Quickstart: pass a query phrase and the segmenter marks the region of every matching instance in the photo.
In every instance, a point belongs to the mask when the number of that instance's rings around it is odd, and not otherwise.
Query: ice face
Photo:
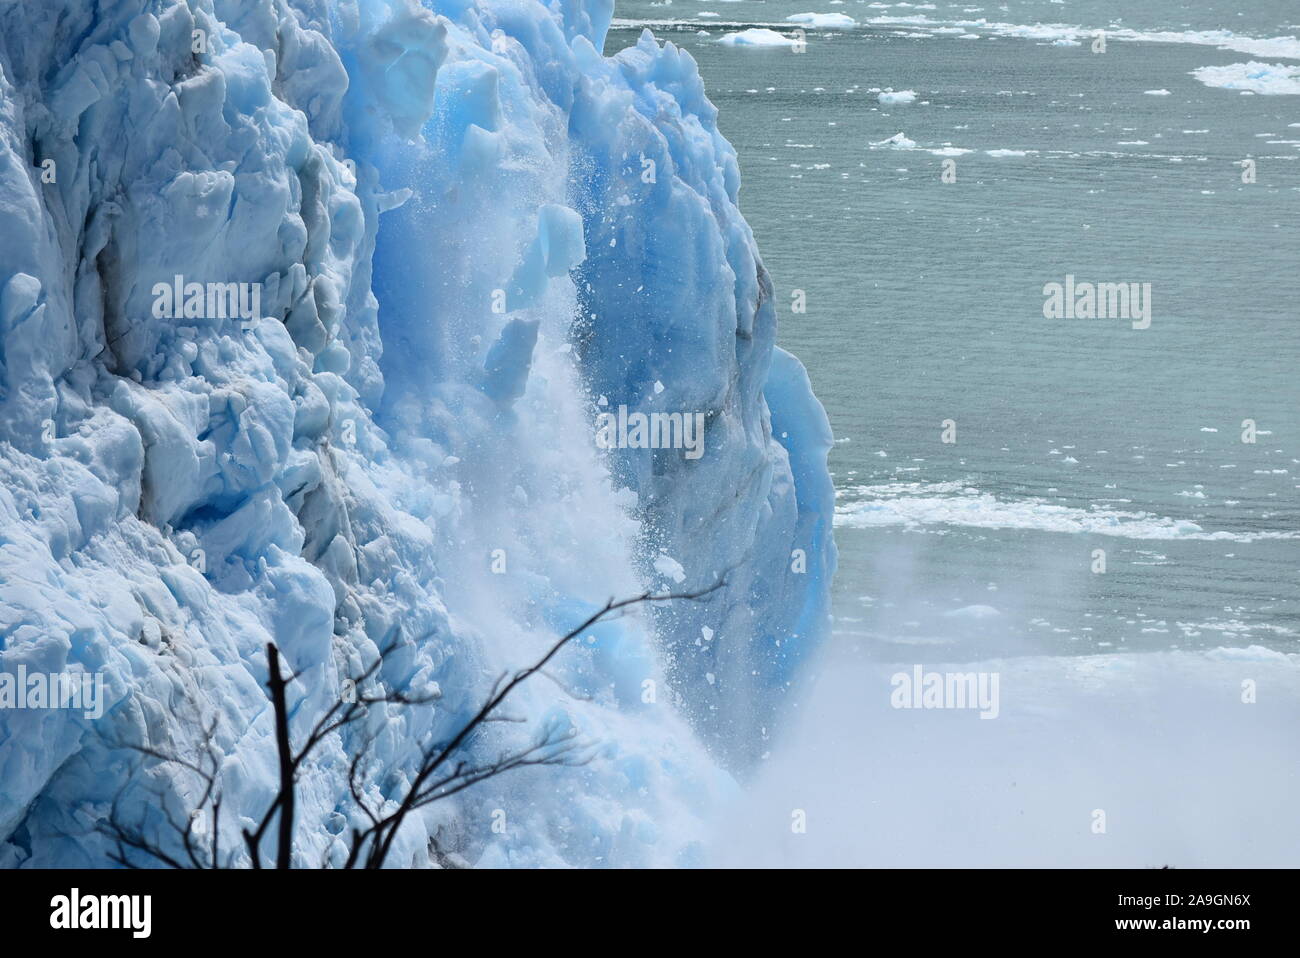
[[[194,804],[194,781],[173,765],[141,768],[138,744],[190,756],[210,723],[223,758],[223,807],[232,822],[259,817],[275,792],[275,753],[266,689],[268,640],[298,674],[290,704],[304,728],[381,647],[398,644],[381,677],[389,689],[442,692],[435,708],[373,707],[365,725],[332,735],[301,774],[299,864],[337,863],[358,810],[347,789],[348,756],[365,741],[385,770],[408,772],[421,744],[463,723],[499,672],[527,664],[609,597],[727,582],[710,602],[676,604],[595,627],[512,703],[530,724],[492,729],[466,747],[487,755],[549,723],[572,728],[601,749],[588,767],[523,769],[431,806],[400,835],[393,863],[428,865],[430,842],[485,865],[694,863],[715,804],[735,787],[723,767],[745,768],[803,658],[824,634],[834,559],[828,425],[799,362],[776,347],[771,285],[737,204],[739,169],[689,55],[646,34],[630,50],[603,56],[612,3],[245,0],[95,3],[60,0],[0,10],[0,668],[103,676],[104,712],[0,707],[0,866],[105,864],[110,842],[98,830],[111,805],[149,828]],[[597,446],[596,415],[623,405],[663,425],[668,444]],[[672,424],[704,422],[698,458],[672,441]]]

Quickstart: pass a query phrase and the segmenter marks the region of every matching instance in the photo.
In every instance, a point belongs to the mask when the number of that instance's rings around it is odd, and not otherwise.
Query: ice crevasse
[[[513,698],[507,711],[527,722],[491,724],[465,748],[486,757],[544,727],[566,729],[596,751],[582,768],[529,767],[481,783],[407,821],[389,865],[688,865],[703,861],[710,821],[778,730],[799,667],[826,632],[833,552],[828,422],[799,361],[776,346],[772,287],[737,203],[740,173],[690,55],[645,33],[630,49],[603,56],[613,3],[570,0],[113,0],[0,1],[0,671],[102,676],[103,715],[68,709],[0,708],[0,867],[109,864],[105,819],[118,813],[165,836],[167,813],[194,806],[198,784],[179,764],[143,760],[138,746],[192,756],[209,728],[221,757],[222,829],[234,837],[274,798],[276,761],[265,647],[273,641],[300,678],[289,686],[294,728],[303,730],[337,698],[343,681],[392,645],[378,680],[388,689],[439,697],[432,707],[372,706],[363,722],[331,734],[299,775],[296,865],[338,864],[360,812],[348,789],[349,756],[365,742],[383,771],[363,783],[367,800],[382,806],[408,782],[420,749],[463,723],[501,672],[528,664],[609,597],[727,582],[709,601],[667,604],[594,627]],[[703,451],[597,447],[596,417],[617,409],[703,414]],[[192,302],[189,283],[217,296]]]

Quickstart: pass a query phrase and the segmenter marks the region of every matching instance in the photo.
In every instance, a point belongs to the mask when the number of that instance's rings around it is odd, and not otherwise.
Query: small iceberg
[[[946,618],[983,619],[998,617],[1002,614],[997,608],[983,604],[975,604],[956,609],[943,613]]]
[[[908,138],[902,131],[893,136],[881,141],[876,141],[869,144],[872,148],[883,147],[904,150],[916,149],[916,142]]]
[[[720,38],[717,42],[724,45],[733,46],[774,48],[794,46],[798,42],[795,38],[790,37],[768,28],[750,28],[745,30],[728,34]]]
[[[786,22],[793,23],[818,29],[851,29],[857,26],[857,21],[845,14],[839,13],[814,13],[810,12],[791,15],[785,18]]]

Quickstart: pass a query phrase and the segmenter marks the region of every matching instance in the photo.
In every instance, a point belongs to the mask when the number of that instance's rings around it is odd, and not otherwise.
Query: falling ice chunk
[[[678,583],[684,581],[686,576],[683,567],[674,559],[667,555],[659,555],[654,562],[654,569],[661,575]]]

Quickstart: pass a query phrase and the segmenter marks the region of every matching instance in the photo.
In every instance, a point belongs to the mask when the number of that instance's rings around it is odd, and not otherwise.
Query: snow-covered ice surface
[[[997,718],[983,720],[977,710],[893,708],[891,680],[896,673],[913,674],[914,663],[867,663],[835,644],[827,647],[793,733],[776,749],[752,791],[736,802],[712,848],[713,861],[742,866],[895,867],[1294,867],[1300,855],[1300,823],[1293,811],[1300,782],[1300,751],[1294,731],[1300,721],[1300,657],[1260,647],[1072,657],[1029,656],[1010,659],[925,665],[925,672],[998,674]],[[792,827],[799,811],[804,832]]]
[[[108,842],[97,830],[113,804],[158,828],[165,808],[191,808],[196,784],[174,765],[141,767],[135,744],[189,756],[206,722],[216,719],[227,835],[253,822],[273,796],[274,752],[264,649],[273,639],[300,677],[290,707],[303,728],[382,645],[399,644],[381,676],[390,689],[442,693],[436,709],[373,706],[366,725],[333,735],[300,775],[299,863],[337,862],[359,813],[346,788],[347,757],[367,733],[394,789],[424,744],[463,722],[501,670],[527,664],[607,598],[652,588],[705,586],[729,569],[727,588],[705,604],[671,607],[596,627],[509,706],[531,723],[495,725],[469,747],[487,757],[546,723],[601,745],[597,760],[582,769],[526,768],[434,805],[401,836],[390,863],[428,865],[430,839],[480,865],[687,864],[701,860],[707,820],[736,788],[723,766],[743,767],[825,625],[833,554],[828,423],[799,362],[775,347],[771,285],[736,203],[739,171],[690,56],[649,36],[610,58],[601,53],[613,6],[606,0],[437,0],[426,9],[408,0],[52,0],[38,4],[2,2],[0,18],[0,668],[102,673],[107,712],[96,721],[70,710],[0,709],[0,866],[105,865]],[[592,437],[598,398],[635,409],[705,413],[705,454],[696,462],[673,450],[597,450]],[[183,282],[262,284],[253,321],[159,310],[159,288]]]

